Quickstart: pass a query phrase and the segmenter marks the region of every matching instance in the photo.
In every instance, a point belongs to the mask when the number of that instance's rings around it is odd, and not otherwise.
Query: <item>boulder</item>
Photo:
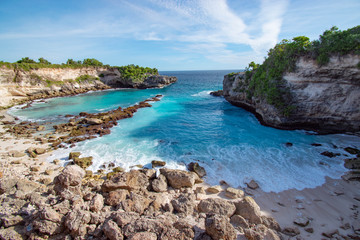
[[[249,225],[247,221],[242,216],[238,215],[233,215],[230,220],[230,223],[235,227],[239,227],[243,229],[245,229],[249,228]]]
[[[357,155],[355,154],[360,154],[360,150],[359,150],[355,148],[350,147],[347,147],[343,149],[350,154]]]
[[[236,214],[240,215],[246,219],[251,223],[257,224],[261,224],[262,222],[260,208],[254,200],[254,199],[248,196],[245,196],[242,200],[235,202],[234,202],[236,209]]]
[[[9,240],[22,240],[26,237],[24,236],[23,236],[16,231],[14,230],[16,229],[11,228],[8,228],[4,229],[0,229],[0,239]]]
[[[204,177],[206,174],[206,172],[204,168],[199,165],[199,163],[195,162],[191,162],[188,166],[189,171],[195,172],[200,178]]]
[[[104,199],[102,195],[100,194],[96,194],[92,199],[90,203],[90,210],[94,212],[98,212],[99,211],[103,208],[104,204]]]
[[[26,154],[23,152],[18,151],[14,150],[10,151],[9,152],[9,156],[14,157],[16,158],[25,156]]]
[[[155,233],[149,232],[138,232],[140,233],[136,233],[130,238],[128,239],[130,240],[157,240],[157,235]]]
[[[355,170],[360,169],[360,157],[356,157],[358,158],[345,159],[344,162],[345,160],[344,166],[349,169],[353,169]]]
[[[299,217],[297,218],[293,221],[296,225],[303,227],[306,227],[309,223],[309,219],[305,217]]]
[[[0,218],[2,225],[6,228],[20,224],[22,224],[24,222],[24,218],[18,215],[5,215]]]
[[[65,219],[65,223],[66,228],[70,230],[72,236],[75,237],[80,236],[84,236],[86,233],[86,225],[90,222],[91,218],[91,216],[89,212],[82,210],[77,209],[71,211],[66,215]]]
[[[202,200],[201,200],[199,204],[198,205],[198,211],[202,213],[211,214],[226,215],[224,216],[230,217],[235,213],[236,209],[235,205],[231,202],[224,199],[218,198],[210,198]]]
[[[84,176],[85,176],[85,172],[82,168],[77,165],[67,165],[63,170],[56,178],[56,182],[66,187],[67,186],[76,186],[80,185]]]
[[[91,156],[89,157],[82,157],[84,158],[74,157],[73,159],[75,164],[76,164],[82,168],[85,169],[92,165],[93,161],[92,163],[93,157]]]
[[[109,192],[108,196],[106,198],[106,204],[112,206],[116,206],[121,203],[121,201],[125,200],[129,194],[128,190],[123,189],[119,189],[114,191]]]
[[[342,155],[339,153],[335,153],[327,151],[323,152],[322,151],[321,155],[331,158]]]
[[[216,194],[222,191],[222,187],[218,185],[214,186],[212,186],[207,188],[206,191],[208,193],[212,194]]]
[[[149,185],[149,181],[146,175],[140,171],[138,170],[132,170],[129,172],[123,172],[114,174],[110,179],[108,179],[103,183],[102,188],[103,191],[108,192],[113,191],[119,189],[125,189],[129,191],[137,190],[142,189],[146,189]]]
[[[123,240],[123,238],[124,238],[121,230],[115,222],[111,220],[105,222],[103,226],[103,231],[106,237],[111,240]]]
[[[132,222],[135,222],[141,216],[137,213],[133,212],[116,212],[112,214],[112,218],[117,224],[119,226],[122,228],[124,228],[124,226]]]
[[[70,152],[69,155],[69,160],[80,157],[81,153],[79,152]]]
[[[166,162],[158,160],[154,160],[150,163],[152,164],[152,168],[158,167],[162,167],[166,165]]]
[[[175,211],[175,213],[182,213],[186,215],[190,215],[193,213],[195,206],[195,198],[193,194],[181,194],[178,198],[171,200],[171,203]]]
[[[225,196],[229,198],[234,199],[240,198],[244,196],[244,191],[242,191],[242,190],[229,187],[228,187],[225,192]]]
[[[20,179],[14,178],[9,178],[7,179],[1,178],[0,183],[0,194],[7,193],[5,192],[9,192],[14,189],[16,188],[14,188],[19,180]]]
[[[152,188],[155,192],[163,192],[167,191],[168,186],[167,184],[166,177],[164,175],[160,174],[158,178],[154,179],[151,184]]]
[[[295,227],[296,228],[286,227],[288,228],[284,228],[282,231],[283,234],[294,237],[295,236],[300,234],[300,233],[299,229]]]
[[[253,180],[251,180],[248,184],[247,182],[247,186],[251,189],[255,190],[255,189],[259,188],[259,187],[258,183]]]
[[[214,214],[208,214],[205,220],[205,230],[208,235],[212,237],[212,239],[222,239],[231,240],[236,239],[237,236],[234,228],[230,223],[227,217]]]
[[[44,154],[46,151],[46,149],[42,148],[35,148],[34,152],[39,155]]]
[[[121,204],[122,209],[127,212],[135,212],[141,214],[147,209],[152,201],[152,200],[142,195],[133,192],[130,194],[130,198],[122,201]]]
[[[160,169],[161,174],[165,175],[166,178],[170,186],[176,189],[178,189],[184,187],[193,187],[193,186],[195,182],[195,176],[193,175],[189,172],[181,170],[180,170]]]

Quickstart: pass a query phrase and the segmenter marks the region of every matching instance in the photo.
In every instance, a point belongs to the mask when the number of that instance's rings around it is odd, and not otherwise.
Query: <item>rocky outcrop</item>
[[[174,77],[147,74],[141,79],[124,79],[117,68],[96,67],[68,68],[64,66],[63,68],[47,68],[31,69],[27,71],[15,68],[8,68],[3,65],[0,69],[0,93],[2,97],[0,100],[0,106],[4,107],[9,105],[23,103],[29,100],[44,98],[66,96],[93,91],[102,90],[112,88],[138,88],[142,89],[149,88],[160,88],[176,82],[178,78]],[[13,98],[23,100],[14,102]]]
[[[233,75],[228,75],[224,77],[223,86],[223,93],[226,100],[235,105],[241,107],[254,113],[263,124],[282,129],[304,129],[316,131],[322,133],[353,132],[360,131],[360,70],[359,65],[360,59],[360,55],[347,55],[343,56],[334,56],[330,58],[330,62],[326,65],[320,66],[314,60],[302,57],[297,61],[295,71],[283,74],[284,85],[280,88],[287,88],[290,92],[291,100],[288,104],[293,106],[293,110],[289,116],[286,116],[272,105],[268,104],[265,100],[254,96],[248,99],[246,92],[249,86],[245,79],[245,74],[241,73]]]

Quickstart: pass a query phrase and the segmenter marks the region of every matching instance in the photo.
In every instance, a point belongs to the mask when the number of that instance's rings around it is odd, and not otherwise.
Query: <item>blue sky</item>
[[[95,58],[106,64],[115,65],[135,64],[157,68],[161,70],[180,70],[243,69],[251,61],[261,63],[268,50],[283,38],[290,39],[296,36],[305,35],[314,39],[332,26],[337,26],[343,30],[360,24],[360,0],[207,0],[63,0],[59,1],[43,0],[0,0],[0,60],[13,62],[25,57],[36,59],[43,57],[54,63],[66,62],[69,57],[79,61],[85,58]]]

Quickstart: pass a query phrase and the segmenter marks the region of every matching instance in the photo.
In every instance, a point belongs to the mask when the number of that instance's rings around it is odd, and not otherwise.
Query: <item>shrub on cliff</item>
[[[148,75],[158,75],[158,71],[156,68],[142,67],[141,67],[137,65],[132,64],[125,66],[117,67],[123,79],[128,80],[140,82],[144,80],[147,74]]]
[[[273,48],[269,50],[268,55],[261,65],[251,62],[245,71],[245,76],[246,90],[243,85],[236,88],[246,92],[247,98],[250,99],[253,97],[260,98],[279,109],[285,116],[289,116],[294,108],[291,104],[291,94],[284,84],[283,75],[287,72],[291,72],[295,70],[297,60],[302,56],[310,57],[317,60],[320,65],[328,63],[329,59],[331,55],[360,54],[360,25],[344,31],[338,30],[338,27],[333,27],[329,30],[327,30],[320,36],[319,40],[310,41],[308,37],[302,36],[296,37],[291,40],[283,40]]]

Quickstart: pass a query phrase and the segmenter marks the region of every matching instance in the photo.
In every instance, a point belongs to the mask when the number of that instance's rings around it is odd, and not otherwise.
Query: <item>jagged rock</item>
[[[66,215],[65,220],[65,226],[70,230],[71,234],[73,237],[80,236],[84,236],[86,233],[86,224],[90,223],[91,217],[91,216],[89,212],[82,210],[77,209],[72,211],[71,211]]]
[[[62,219],[62,215],[57,212],[53,209],[49,207],[46,207],[40,211],[40,219],[45,220],[47,220],[56,223],[60,223]]]
[[[93,157],[91,156],[89,157],[84,157],[82,158],[78,157],[74,157],[73,159],[75,164],[76,164],[82,168],[85,169],[92,165],[93,161],[92,163]]]
[[[0,229],[0,239],[5,240],[23,240],[24,238],[24,237],[12,228],[9,228],[5,229]]]
[[[174,209],[176,212],[177,213],[183,213],[186,215],[190,215],[193,213],[195,205],[195,199],[194,195],[190,194],[182,194],[177,198],[172,200],[171,203],[174,208]]]
[[[80,157],[81,153],[79,152],[70,152],[69,155],[69,160]]]
[[[24,218],[18,215],[5,215],[0,218],[3,226],[6,228],[20,224],[24,222]]]
[[[103,123],[104,122],[100,119],[94,118],[86,118],[84,119],[87,124],[92,125],[99,125]]]
[[[123,240],[123,238],[124,238],[120,228],[118,226],[114,221],[110,220],[104,223],[103,229],[104,233],[108,239],[113,240]]]
[[[207,213],[223,215],[230,217],[235,213],[236,209],[235,205],[231,202],[220,198],[210,198],[202,200],[201,200],[199,204],[198,205],[198,211],[203,213]]]
[[[240,198],[244,196],[244,191],[242,191],[242,190],[229,187],[228,187],[225,192],[225,196],[231,198],[231,199],[235,199]]]
[[[360,157],[356,158],[347,159],[343,160],[345,161],[344,166],[349,169],[360,169]]]
[[[132,212],[114,212],[112,216],[113,220],[116,221],[117,225],[121,227],[122,228],[124,228],[124,226],[132,222],[133,222],[139,218],[140,218],[140,215],[138,213]]]
[[[41,125],[39,125],[36,129],[37,131],[41,131],[45,130],[45,126]]]
[[[206,174],[206,172],[204,168],[199,165],[199,163],[195,162],[191,162],[188,166],[189,171],[195,172],[200,178],[203,178]]]
[[[126,199],[129,194],[128,190],[120,189],[113,191],[109,192],[109,193],[106,199],[106,204],[111,206],[115,206],[119,204],[120,204],[120,202]]]
[[[349,153],[354,155],[359,154],[360,154],[360,150],[359,150],[355,148],[349,147],[347,147],[343,149],[345,150],[345,151]]]
[[[284,229],[283,228],[282,233],[284,233],[286,235],[291,236],[295,236],[300,234],[300,233],[299,229],[295,227],[295,228],[288,227]]]
[[[214,186],[212,186],[207,188],[206,191],[207,192],[212,194],[216,194],[222,191],[222,187],[218,185]]]
[[[137,170],[131,170],[130,172],[118,173],[117,173],[109,179],[108,179],[104,182],[102,186],[102,190],[106,192],[112,191],[118,189],[125,189],[130,191],[142,189],[146,189],[149,185],[149,181],[146,175],[143,173]]]
[[[14,178],[5,179],[1,178],[0,183],[0,194],[4,194],[3,193],[11,191],[16,185],[19,180],[20,179]]]
[[[163,192],[167,191],[168,186],[167,185],[166,177],[164,175],[160,174],[158,178],[154,179],[151,184],[152,188],[155,192]]]
[[[293,221],[293,222],[298,225],[302,227],[306,227],[309,223],[309,219],[304,217],[299,217],[297,218]]]
[[[35,182],[22,179],[19,179],[16,184],[16,187],[18,191],[22,191],[25,195],[34,191],[41,186],[41,185]]]
[[[214,214],[209,214],[205,220],[205,227],[206,233],[214,239],[225,239],[229,240],[236,239],[236,233],[234,228],[230,223],[227,217]]]
[[[281,229],[279,224],[273,217],[261,216],[263,224],[267,227],[274,230],[279,232]]]
[[[92,199],[90,203],[90,210],[94,212],[98,212],[99,211],[103,208],[104,204],[104,199],[102,195],[98,194],[96,194]]]
[[[323,152],[322,151],[321,155],[331,158],[342,155],[339,153],[335,153],[327,151]]]
[[[210,92],[210,95],[218,97],[223,96],[223,90],[216,90],[218,91],[214,91]]]
[[[76,165],[67,165],[63,170],[56,178],[56,182],[64,186],[77,186],[81,184],[82,180],[85,175],[85,171],[80,167]]]
[[[243,229],[248,229],[249,227],[249,225],[247,221],[242,216],[238,215],[233,215],[230,220],[230,223],[235,227],[239,227]]]
[[[260,208],[254,200],[254,199],[248,196],[246,196],[240,201],[235,202],[236,210],[236,214],[240,215],[246,219],[251,223],[260,224],[262,223]]]
[[[51,221],[45,220],[36,220],[32,222],[33,228],[33,229],[38,231],[42,234],[50,236],[61,233],[64,229],[63,225]]]
[[[127,212],[135,212],[141,214],[147,209],[152,201],[146,197],[142,195],[135,193],[132,192],[130,195],[130,198],[122,201],[121,204],[122,208]]]
[[[158,167],[162,167],[166,165],[166,162],[158,160],[153,160],[152,162],[151,160],[152,168]]]
[[[251,180],[248,184],[247,182],[247,186],[251,189],[255,190],[255,189],[259,188],[259,185],[257,184],[258,183],[253,180]]]
[[[195,176],[189,172],[181,170],[176,170],[164,169],[164,168],[160,170],[161,174],[165,175],[165,176],[167,179],[170,186],[176,189],[184,187],[193,187],[193,186],[195,182]]]
[[[157,240],[157,235],[155,233],[149,232],[138,232],[140,233],[136,233],[130,238],[128,239],[130,240]]]

